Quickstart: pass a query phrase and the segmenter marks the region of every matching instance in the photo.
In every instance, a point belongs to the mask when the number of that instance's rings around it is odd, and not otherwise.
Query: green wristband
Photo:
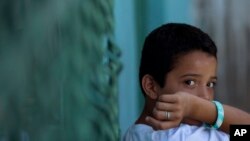
[[[222,124],[224,120],[224,110],[223,106],[220,102],[216,101],[213,101],[214,105],[215,104],[217,112],[217,117],[216,121],[214,125],[212,125],[212,128],[218,129],[218,127],[219,129]]]
[[[216,129],[220,128],[220,127],[222,124],[224,120],[224,111],[223,106],[220,102],[216,101],[212,101],[215,105],[216,106],[217,116],[216,120],[214,124],[215,125],[211,125],[206,123],[205,126],[206,127],[208,127]]]

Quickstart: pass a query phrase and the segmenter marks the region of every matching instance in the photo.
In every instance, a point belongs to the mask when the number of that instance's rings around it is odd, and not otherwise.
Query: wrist
[[[208,124],[206,125],[212,128],[216,129],[220,128],[224,120],[224,110],[223,106],[220,102],[216,101],[212,101],[216,108],[217,115],[216,113],[216,119],[213,124]]]
[[[197,120],[196,114],[197,116],[197,110],[198,112],[197,108],[199,108],[199,103],[198,101],[199,97],[189,94],[188,93],[188,97],[187,100],[188,98],[187,102],[188,100],[187,108],[187,112],[188,110],[186,117],[188,118]]]

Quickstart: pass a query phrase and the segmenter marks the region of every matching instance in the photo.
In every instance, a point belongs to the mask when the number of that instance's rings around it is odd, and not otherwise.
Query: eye
[[[213,88],[216,86],[216,82],[210,82],[206,85],[208,86],[206,87]]]
[[[194,80],[187,80],[183,82],[185,83],[185,84],[191,87],[194,87],[196,83]]]

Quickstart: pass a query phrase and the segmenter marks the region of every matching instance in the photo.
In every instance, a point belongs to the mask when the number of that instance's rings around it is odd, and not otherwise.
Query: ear
[[[143,91],[144,89],[145,94],[151,98],[152,99],[156,99],[158,96],[158,92],[157,94],[158,90],[159,85],[158,87],[158,85],[151,75],[146,74],[146,75],[143,76],[142,80],[141,84],[142,82]]]

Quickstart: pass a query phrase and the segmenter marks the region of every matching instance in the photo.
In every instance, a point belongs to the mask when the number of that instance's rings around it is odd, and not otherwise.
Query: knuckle
[[[156,104],[156,108],[159,108],[160,106],[160,102],[157,102]]]
[[[164,99],[164,95],[160,95],[159,98],[160,101],[163,101]]]
[[[155,117],[159,119],[161,117],[159,112],[156,111],[155,113]]]
[[[160,112],[158,112],[157,115],[160,120],[161,118],[162,117]]]

